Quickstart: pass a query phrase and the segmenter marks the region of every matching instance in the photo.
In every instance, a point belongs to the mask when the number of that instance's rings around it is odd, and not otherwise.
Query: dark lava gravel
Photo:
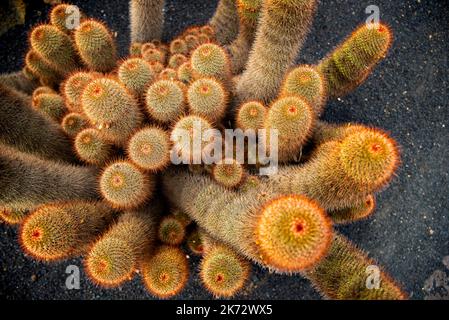
[[[356,91],[344,98],[329,103],[324,119],[334,122],[358,122],[384,128],[400,143],[402,150],[402,163],[396,178],[384,192],[378,195],[378,207],[373,218],[338,229],[363,249],[401,283],[412,299],[439,297],[448,299],[449,294],[443,287],[449,278],[449,208],[448,194],[449,142],[448,70],[449,34],[449,7],[447,1],[429,0],[402,1],[380,0],[372,1],[350,0],[328,0],[321,3],[309,37],[297,61],[312,64],[323,57],[359,24],[366,20],[365,8],[371,4],[379,5],[381,18],[391,26],[395,34],[393,47],[388,57],[376,69],[373,75]],[[80,258],[56,264],[43,264],[24,256],[17,242],[17,229],[0,224],[0,295],[10,299],[150,299],[138,277],[116,289],[102,289],[92,284],[85,276]],[[320,298],[307,281],[298,276],[287,276],[272,274],[254,266],[250,283],[238,298],[257,299],[316,299]],[[0,72],[10,72],[21,69],[27,46],[27,34],[31,26],[44,20],[50,7],[37,0],[28,10],[26,26],[18,26],[0,37]],[[165,10],[166,22],[164,37],[168,40],[190,25],[205,23],[213,13],[217,1],[168,0]],[[73,1],[90,16],[105,20],[112,30],[116,32],[121,54],[125,54],[128,46],[128,3],[122,0],[96,1]],[[185,299],[207,299],[212,297],[202,287],[197,274],[198,258],[190,257],[192,274],[187,287],[178,298]],[[65,285],[67,266],[72,264],[81,267],[81,286],[79,290],[68,290]]]

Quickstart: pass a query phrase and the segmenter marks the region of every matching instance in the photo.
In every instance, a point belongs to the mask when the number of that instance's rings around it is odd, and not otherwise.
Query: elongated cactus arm
[[[163,14],[164,0],[130,0],[130,15],[131,37],[131,42],[143,43],[161,39],[164,19]]]

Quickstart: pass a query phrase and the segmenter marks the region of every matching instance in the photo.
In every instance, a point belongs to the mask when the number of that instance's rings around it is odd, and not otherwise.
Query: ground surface
[[[449,6],[445,0],[421,1],[391,1],[330,0],[322,1],[305,47],[297,61],[304,63],[313,63],[321,58],[358,25],[366,19],[365,8],[371,4],[379,5],[381,18],[391,26],[395,33],[394,45],[387,59],[380,64],[368,81],[355,92],[340,101],[330,102],[324,119],[335,122],[360,122],[384,128],[396,138],[402,147],[402,164],[397,177],[385,191],[378,196],[378,210],[372,219],[338,229],[375,258],[400,283],[413,299],[431,298],[435,292],[432,287],[444,285],[445,277],[434,280],[438,274],[449,273],[445,266],[449,260],[442,259],[449,254],[449,199],[448,194],[449,172],[449,111],[448,98]],[[151,299],[145,291],[138,277],[120,288],[107,290],[99,288],[89,282],[82,273],[81,290],[67,290],[65,286],[66,268],[70,263],[82,267],[82,262],[77,259],[53,265],[39,263],[24,256],[17,243],[17,233],[15,229],[0,224],[0,295],[15,299]],[[238,298],[259,299],[319,299],[319,295],[313,290],[307,281],[300,278],[270,274],[263,270],[254,268],[250,284]],[[26,36],[30,26],[44,20],[49,7],[37,1],[28,11],[26,26],[17,27],[0,37],[0,72],[8,72],[20,69],[27,46]],[[165,36],[168,40],[189,25],[205,23],[212,14],[217,1],[181,0],[167,0]],[[118,32],[118,41],[122,55],[126,52],[128,44],[128,15],[127,0],[101,1],[74,1],[88,15],[105,20],[112,30]],[[193,275],[186,290],[179,297],[183,299],[212,298],[202,287],[197,276]],[[449,296],[443,288],[433,288],[445,297]],[[192,257],[192,271],[197,269],[197,260]]]

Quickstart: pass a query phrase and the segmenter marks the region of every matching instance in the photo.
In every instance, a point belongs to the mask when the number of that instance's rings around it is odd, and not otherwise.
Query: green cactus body
[[[252,101],[242,104],[238,109],[236,119],[236,123],[237,127],[243,130],[254,129],[252,130],[263,129],[268,110],[262,103],[256,101]]]
[[[21,223],[26,217],[29,213],[30,210],[26,209],[18,209],[20,210],[14,209],[9,209],[0,207],[0,221],[2,221],[10,225],[17,225]]]
[[[122,214],[114,225],[105,233],[101,237],[91,248],[85,260],[86,269],[89,276],[94,282],[102,286],[109,287],[114,287],[132,278],[133,274],[139,266],[143,256],[152,249],[156,235],[156,218],[159,213],[159,209],[153,205],[138,211],[128,211]]]
[[[375,198],[373,195],[369,195],[362,201],[360,201],[350,207],[337,210],[329,210],[328,213],[329,215],[336,224],[346,224],[354,222],[365,219],[373,214],[376,205],[375,202]]]
[[[67,112],[67,108],[65,103],[63,97],[57,94],[53,93],[43,93],[33,98],[32,103],[33,107],[40,112],[41,112],[51,119],[59,123],[60,123],[63,118]]]
[[[31,45],[34,51],[49,65],[63,75],[66,75],[75,70],[79,66],[76,52],[71,39],[68,35],[61,31],[57,27],[50,25],[39,25],[31,31],[30,39]]]
[[[309,278],[316,289],[324,296],[331,299],[348,300],[400,300],[407,299],[407,296],[393,280],[384,271],[380,270],[380,279],[379,288],[368,286],[370,267],[377,267],[376,263],[367,257],[365,253],[357,248],[344,237],[336,233],[327,256],[323,259],[313,268],[304,273]]]
[[[287,75],[281,89],[281,96],[297,95],[303,97],[313,109],[316,115],[319,116],[323,110],[326,99],[326,92],[325,81],[319,72],[318,72],[313,68],[305,65],[303,66],[299,66],[290,71]]]
[[[240,29],[237,38],[231,43],[227,49],[230,55],[232,74],[239,74],[244,68],[248,58],[252,45],[254,41],[258,23],[259,16],[262,5],[262,0],[237,0],[238,12],[240,19]]]
[[[117,215],[111,209],[104,204],[99,202],[92,202],[74,201],[72,202],[67,202],[42,205],[35,210],[26,218],[21,227],[20,234],[20,241],[25,252],[40,260],[49,261],[53,261],[60,260],[79,255],[86,252],[89,247],[108,226]]]
[[[163,123],[171,123],[179,118],[179,116],[183,113],[185,106],[185,97],[184,92],[181,87],[176,81],[166,80],[159,80],[151,85],[146,92],[146,109],[150,116],[156,120]]]
[[[219,122],[225,114],[226,110],[228,97],[225,89],[220,82],[212,78],[201,78],[191,84],[187,92],[187,99],[189,107],[191,113],[203,117],[211,122]]]
[[[206,288],[210,292],[216,297],[221,297],[228,298],[233,296],[242,289],[249,277],[250,269],[250,264],[229,247],[213,239],[208,235],[203,233],[202,237],[204,245],[204,250],[205,252],[200,265],[200,276],[203,283]]]
[[[49,64],[38,54],[34,50],[30,50],[27,54],[25,60],[26,66],[39,78],[42,85],[47,86],[53,86],[60,81],[61,77],[60,73],[54,68]]]
[[[392,42],[392,34],[389,28],[385,24],[371,25],[363,24],[326,58],[316,67],[323,74],[327,81],[327,85],[328,95],[333,98],[344,96],[362,83],[369,75],[376,64],[385,57]]]
[[[236,37],[238,33],[239,29],[239,21],[238,17],[236,0],[220,0],[216,10],[214,16],[210,19],[209,24],[214,30],[218,41],[221,45],[225,45],[231,43]]]
[[[317,145],[327,142],[332,141],[336,141],[341,140],[351,134],[365,130],[370,128],[363,125],[354,123],[336,124],[329,123],[324,121],[317,121],[314,130],[311,140]]]
[[[231,75],[229,59],[226,53],[222,48],[215,44],[209,43],[200,46],[192,53],[191,60],[192,69],[194,74],[195,78],[208,77],[213,77],[221,81],[225,84],[228,84]]]
[[[75,32],[74,37],[75,43],[79,54],[85,64],[93,71],[103,72],[103,73],[112,71],[117,66],[117,56],[114,42],[109,30],[101,23],[93,19],[89,19],[82,22],[79,27]]]
[[[187,44],[185,41],[185,40],[179,38],[174,40],[170,43],[170,50],[169,48],[171,55],[173,55],[178,54],[187,55],[189,51]]]
[[[164,64],[165,62],[166,57],[165,53],[160,50],[156,48],[152,48],[144,49],[146,47],[142,46],[142,59],[143,59],[148,62],[158,62]]]
[[[129,5],[130,9],[130,18],[131,40],[133,42],[137,42],[144,43],[161,38],[164,19],[163,14],[164,0],[131,0]]]
[[[309,30],[311,23],[317,4],[317,0],[268,0],[263,3],[263,5],[258,29],[252,50],[249,56],[245,71],[244,71],[236,89],[239,102],[245,102],[249,100],[261,100],[269,104],[276,96],[281,85],[282,80],[287,70],[293,63],[302,45]]]
[[[61,90],[65,98],[68,108],[73,112],[82,113],[81,99],[82,93],[87,84],[97,77],[97,74],[93,73],[83,72],[76,72],[70,76],[63,82]]]
[[[138,207],[142,205],[149,200],[154,189],[154,178],[144,173],[134,165],[128,161],[118,161],[111,164],[105,168],[100,178],[100,191],[104,198],[114,207],[121,209],[130,209]]]
[[[117,144],[121,145],[125,144],[131,134],[140,126],[143,116],[140,111],[137,101],[126,89],[122,84],[110,78],[99,78],[90,82],[85,88],[81,98],[83,110],[86,115],[92,124],[96,126],[100,131],[105,139]]]
[[[245,170],[241,164],[234,160],[230,161],[225,159],[221,161],[214,166],[212,170],[212,176],[215,181],[219,184],[225,187],[230,188],[236,188],[244,181],[245,177]]]
[[[128,158],[141,169],[155,172],[160,171],[170,164],[170,154],[171,146],[169,134],[165,131],[157,127],[147,127],[139,130],[132,136],[128,144],[127,149]]]
[[[144,93],[146,88],[155,78],[155,74],[148,63],[144,60],[139,58],[131,58],[124,61],[120,66],[118,72],[118,77],[121,82],[134,94],[138,97],[142,97]]]
[[[322,209],[313,202],[304,197],[294,196],[287,196],[281,197],[277,194],[263,188],[253,189],[246,193],[236,193],[218,185],[205,176],[189,174],[185,172],[173,170],[164,174],[163,179],[164,191],[171,195],[170,199],[174,205],[187,213],[203,228],[210,234],[231,246],[244,256],[272,270],[282,273],[299,272],[314,264],[326,253],[332,233],[331,223]]]
[[[200,42],[197,36],[193,35],[188,35],[186,36],[185,36],[184,40],[186,44],[188,52],[192,52],[195,49],[200,45]]]
[[[185,55],[181,54],[175,54],[171,56],[168,63],[168,67],[174,69],[176,69],[184,63],[188,61],[187,57]]]
[[[0,84],[0,121],[2,128],[0,131],[0,143],[11,145],[21,151],[34,154],[45,158],[69,161],[73,160],[73,155],[69,140],[57,124],[49,119],[45,116],[31,107],[31,102],[28,97],[24,97],[16,91]]]
[[[41,158],[17,151],[4,145],[1,145],[0,152],[0,166],[2,169],[0,176],[2,183],[0,186],[0,206],[3,207],[18,210],[29,209],[48,202],[76,200],[91,200],[97,198],[96,187],[97,189],[97,179],[96,181],[97,170],[93,168],[79,167],[67,164],[41,159]]]
[[[88,127],[89,123],[88,119],[83,115],[79,113],[68,113],[63,119],[61,123],[61,126],[64,132],[71,137],[75,137],[80,131]]]
[[[186,286],[189,276],[189,269],[187,260],[185,255],[179,248],[168,246],[160,246],[155,251],[154,255],[147,257],[142,264],[142,276],[146,287],[151,294],[159,298],[163,298],[163,299],[175,296]]]
[[[74,24],[72,29],[71,19],[72,19],[71,15],[74,13],[71,9],[72,5],[68,4],[59,4],[54,6],[51,11],[49,16],[51,24],[56,27],[61,31],[65,33],[70,34],[74,31],[76,26]]]
[[[276,100],[269,109],[265,121],[266,136],[263,141],[269,146],[271,130],[277,130],[278,134],[278,159],[282,162],[287,162],[296,159],[300,153],[301,149],[311,134],[315,120],[315,115],[309,104],[302,98],[298,96],[291,96]]]
[[[280,192],[303,194],[318,201],[326,210],[334,210],[347,208],[361,201],[365,200],[368,195],[380,190],[387,184],[394,174],[399,161],[399,154],[395,141],[378,129],[364,129],[349,135],[341,141],[333,141],[322,144],[318,147],[311,159],[305,164],[301,166],[287,166],[280,168],[277,175],[269,177],[272,186]]]
[[[37,88],[32,92],[32,99],[34,99],[39,95],[44,93],[49,94],[55,94],[56,92],[51,88],[47,86],[41,86]]]
[[[100,166],[105,164],[112,156],[113,152],[112,145],[111,145],[101,137],[101,133],[96,129],[88,128],[80,131],[76,136],[74,144],[75,150],[78,157],[82,160],[89,164],[96,165]]]
[[[161,242],[165,244],[174,246],[179,245],[184,241],[186,232],[185,224],[174,216],[170,215],[163,218],[160,223],[158,229],[158,237]]]
[[[178,80],[182,81],[183,83],[188,84],[193,80],[193,72],[192,67],[190,61],[188,61],[179,66],[177,70],[177,76]]]
[[[143,44],[139,42],[132,42],[129,49],[129,55],[132,57],[141,58],[141,54],[142,46]]]
[[[170,68],[166,68],[159,74],[158,79],[161,80],[177,80],[177,71],[174,69]]]

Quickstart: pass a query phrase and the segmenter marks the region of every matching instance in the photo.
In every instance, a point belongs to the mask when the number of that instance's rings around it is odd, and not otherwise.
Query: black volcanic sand
[[[446,1],[401,1],[379,0],[375,2],[380,8],[381,19],[391,26],[395,34],[394,44],[387,59],[379,65],[372,76],[355,92],[340,100],[329,102],[324,119],[334,122],[359,122],[385,128],[402,146],[402,163],[396,178],[386,190],[378,196],[378,208],[373,218],[338,229],[362,248],[401,283],[412,299],[424,299],[429,293],[423,289],[427,279],[438,269],[449,273],[441,262],[449,253],[449,216],[448,185],[449,151],[448,60],[449,44],[448,27],[449,7]],[[91,284],[82,270],[81,290],[67,290],[65,286],[66,267],[71,264],[82,267],[82,260],[76,259],[50,265],[37,262],[25,256],[18,245],[16,229],[0,224],[0,295],[15,299],[150,299],[138,277],[116,289],[103,289]],[[322,1],[309,37],[297,62],[312,64],[324,56],[359,24],[366,20],[365,9],[372,1],[348,0]],[[259,299],[316,299],[320,298],[307,281],[298,276],[287,276],[271,274],[254,266],[250,283],[238,298]],[[50,7],[39,3],[28,9],[27,25],[14,28],[0,38],[1,73],[20,69],[27,46],[26,36],[31,26],[44,20]],[[189,25],[205,23],[213,12],[217,1],[167,0],[166,13],[165,39],[170,39]],[[125,55],[128,45],[128,14],[127,1],[80,1],[74,1],[88,15],[105,20],[112,30],[118,33],[120,52]],[[187,287],[178,298],[185,299],[212,298],[202,287],[197,275],[198,259],[191,256],[192,275]]]

